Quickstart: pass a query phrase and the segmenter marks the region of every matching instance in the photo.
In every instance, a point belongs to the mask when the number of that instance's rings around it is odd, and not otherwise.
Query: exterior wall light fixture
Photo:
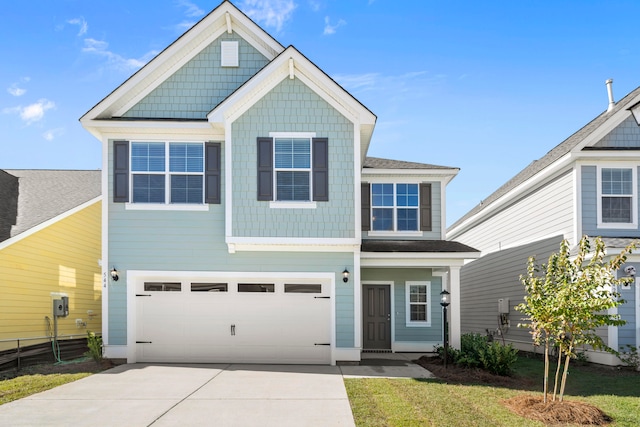
[[[113,267],[113,268],[110,272],[111,277],[113,281],[118,281],[119,279],[118,271],[117,271],[115,267]]]
[[[349,281],[349,277],[350,273],[346,267],[342,274],[343,276],[343,282],[347,283]]]

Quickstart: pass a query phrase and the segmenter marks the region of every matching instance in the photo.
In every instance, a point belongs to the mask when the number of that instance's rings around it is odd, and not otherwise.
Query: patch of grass
[[[92,373],[84,372],[85,373],[61,374],[54,374],[44,375],[40,374],[26,375],[19,376],[15,378],[0,381],[0,405],[37,393],[89,376]]]
[[[503,405],[503,401],[522,394],[541,395],[543,364],[540,359],[520,357],[514,367],[514,381],[505,386],[497,386],[490,383],[475,383],[449,384],[442,380],[417,380],[370,378],[366,379],[345,379],[345,384],[357,427],[382,426],[444,426],[467,427],[477,426],[542,427],[543,423],[516,415]],[[607,367],[574,366],[570,371],[565,399],[586,402],[602,410],[614,420],[610,427],[637,427],[640,423],[640,374],[636,372],[622,372]]]

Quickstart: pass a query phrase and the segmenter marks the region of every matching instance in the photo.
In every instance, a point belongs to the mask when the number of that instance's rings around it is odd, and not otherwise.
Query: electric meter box
[[[509,314],[510,308],[510,302],[508,298],[502,298],[498,299],[498,313],[501,314]]]
[[[62,299],[57,299],[53,301],[53,312],[54,316],[59,317],[65,317],[69,315],[68,301],[68,297],[64,296],[60,298]]]

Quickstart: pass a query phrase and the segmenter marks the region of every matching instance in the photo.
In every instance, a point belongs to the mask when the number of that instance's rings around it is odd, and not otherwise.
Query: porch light
[[[342,274],[343,276],[343,282],[347,283],[349,281],[349,277],[350,273],[346,267]]]
[[[446,369],[447,365],[448,353],[448,331],[447,312],[447,308],[450,304],[449,298],[451,294],[444,288],[441,293],[441,300],[440,304],[443,309],[443,330],[444,352],[444,368]]]
[[[113,268],[110,272],[111,277],[113,281],[118,281],[119,279],[118,271],[117,271],[115,267],[113,267]]]

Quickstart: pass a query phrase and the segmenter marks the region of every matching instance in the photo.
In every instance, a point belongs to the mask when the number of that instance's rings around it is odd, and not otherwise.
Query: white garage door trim
[[[330,363],[335,365],[335,315],[335,286],[336,274],[321,272],[314,273],[304,272],[300,273],[282,272],[204,272],[182,271],[151,271],[129,270],[127,274],[127,361],[134,364],[137,360],[136,343],[137,325],[138,317],[136,295],[143,287],[145,282],[173,281],[192,282],[204,281],[211,282],[226,281],[234,283],[245,281],[252,282],[262,281],[289,282],[297,280],[303,283],[320,282],[328,291],[323,294],[330,297],[329,303],[330,319],[328,319],[330,330]]]

